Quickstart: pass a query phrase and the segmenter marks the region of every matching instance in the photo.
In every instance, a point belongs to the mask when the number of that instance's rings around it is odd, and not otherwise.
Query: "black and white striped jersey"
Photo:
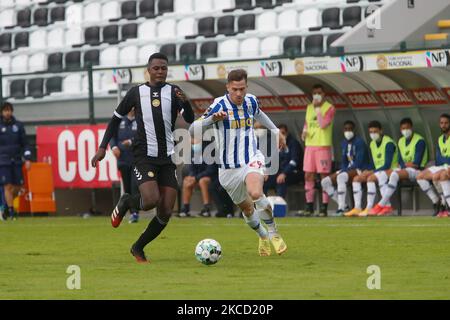
[[[167,83],[160,86],[151,86],[148,82],[131,88],[118,106],[114,113],[115,117],[121,119],[127,115],[134,106],[137,125],[137,130],[133,145],[133,149],[135,158],[143,157],[147,156],[153,159],[157,159],[161,160],[166,159],[174,153],[174,146],[173,131],[178,113],[181,113],[186,122],[192,123],[194,119],[194,114],[188,101],[184,103],[176,97],[175,90],[177,86]]]

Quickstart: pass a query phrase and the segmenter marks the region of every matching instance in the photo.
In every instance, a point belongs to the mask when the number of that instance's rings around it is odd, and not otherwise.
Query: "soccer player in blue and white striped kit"
[[[230,196],[234,203],[241,208],[246,223],[259,234],[259,254],[264,257],[271,254],[271,242],[277,254],[282,254],[287,250],[287,246],[279,234],[274,220],[271,206],[263,191],[265,158],[257,146],[257,141],[254,130],[254,121],[258,121],[264,126],[279,136],[281,146],[285,146],[285,138],[279,134],[279,130],[260,108],[256,96],[247,93],[247,71],[240,69],[229,71],[227,87],[228,94],[216,99],[204,115],[192,124],[190,128],[191,133],[195,136],[201,131],[201,127],[213,126],[218,155],[220,159],[219,178],[220,183]],[[267,229],[262,225],[261,220],[267,225]]]

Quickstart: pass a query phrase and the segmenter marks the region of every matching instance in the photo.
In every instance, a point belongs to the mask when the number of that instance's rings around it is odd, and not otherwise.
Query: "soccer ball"
[[[211,265],[217,263],[221,257],[221,246],[216,240],[210,239],[205,239],[200,241],[197,245],[195,249],[195,256],[197,260],[206,265]]]

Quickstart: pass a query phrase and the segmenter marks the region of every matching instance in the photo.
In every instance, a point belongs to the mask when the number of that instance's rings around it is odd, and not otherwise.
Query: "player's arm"
[[[187,123],[192,123],[194,120],[194,113],[191,105],[185,94],[178,86],[174,86],[175,100],[176,106],[183,118]]]
[[[26,135],[25,129],[23,124],[21,122],[20,127],[20,144],[22,148],[23,152],[23,156],[25,160],[25,165],[28,170],[30,167],[31,156],[31,152]]]
[[[408,163],[407,162],[406,167],[411,167],[417,169],[419,169],[420,168],[423,157],[426,150],[426,144],[424,140],[419,140],[416,146],[415,154],[414,158],[413,163]]]
[[[282,135],[279,132],[279,130],[269,117],[258,107],[257,111],[254,115],[254,119],[259,122],[265,127],[272,132],[278,137],[279,143],[279,147],[280,149],[285,147],[286,145],[286,138]]]
[[[341,159],[341,170],[342,172],[346,172],[348,167],[349,163],[347,156],[347,145],[345,141],[342,141],[341,146],[341,154],[342,152]]]
[[[192,123],[189,129],[191,136],[194,136],[194,132],[198,130],[202,131],[200,130],[204,127],[207,127],[212,125],[213,124],[218,121],[222,121],[227,117],[227,113],[223,111],[222,106],[219,104],[213,104],[208,108],[206,112],[195,121]]]
[[[324,129],[331,125],[333,121],[335,113],[335,109],[332,105],[323,117],[322,114],[320,110],[320,108],[316,108],[317,122],[318,120],[319,126],[323,129]]]
[[[91,163],[92,167],[97,167],[97,162],[102,160],[106,154],[106,149],[108,144],[113,137],[117,136],[118,131],[121,121],[131,110],[135,105],[135,94],[134,87],[127,92],[126,97],[124,97],[115,111],[108,125],[104,135],[97,152],[96,155],[92,158]]]
[[[367,151],[367,147],[363,140],[362,139],[358,141],[355,141],[355,155],[353,163],[353,165],[350,169],[357,169],[366,168],[368,163],[367,164],[367,159],[366,155],[368,154]]]

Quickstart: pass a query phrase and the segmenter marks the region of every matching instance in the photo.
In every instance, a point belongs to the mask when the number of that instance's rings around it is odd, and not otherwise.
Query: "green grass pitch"
[[[239,219],[192,218],[184,219],[174,218],[160,237],[145,249],[152,262],[144,265],[136,264],[128,249],[147,224],[147,218],[132,226],[125,222],[117,229],[113,229],[106,217],[86,219],[62,218],[24,218],[0,223],[0,299],[450,299],[450,220],[427,217],[392,217],[363,219],[329,218],[288,218],[278,219],[280,231],[288,245],[288,252],[281,256],[259,257],[257,253],[257,236]],[[223,256],[217,265],[203,266],[194,258],[194,249],[197,242],[205,238],[214,238],[222,244]],[[66,286],[68,265],[78,265],[81,269],[81,290],[69,290]],[[381,271],[381,289],[368,290],[367,283],[369,265],[378,265]]]

